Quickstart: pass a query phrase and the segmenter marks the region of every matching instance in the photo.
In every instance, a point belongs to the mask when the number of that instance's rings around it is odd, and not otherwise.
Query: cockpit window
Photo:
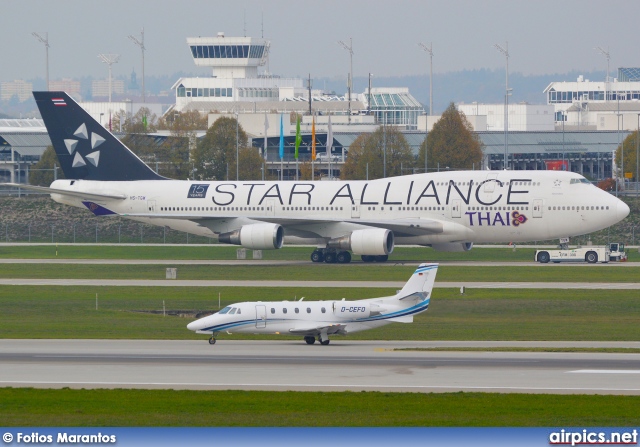
[[[581,183],[586,184],[590,184],[590,182],[585,178],[572,178],[574,179],[570,179],[570,184],[576,184]]]
[[[239,308],[237,308],[237,310],[236,314],[241,314],[241,309]]]
[[[231,316],[231,314],[235,314],[236,312],[236,308],[232,308],[229,313]]]
[[[219,311],[219,314],[224,314],[228,313],[231,309],[231,308],[232,307],[228,306]]]

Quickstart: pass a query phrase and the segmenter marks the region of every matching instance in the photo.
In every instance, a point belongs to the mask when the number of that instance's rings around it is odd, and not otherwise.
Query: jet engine
[[[278,249],[282,247],[284,238],[284,229],[278,224],[265,223],[242,226],[240,229],[225,233],[220,234],[218,238],[220,243],[224,243],[236,245],[240,245],[246,248],[255,249]]]
[[[361,255],[387,255],[393,252],[394,244],[394,235],[390,230],[384,229],[367,229],[363,230],[358,230],[354,231],[349,235],[329,240],[327,244],[327,248],[333,248],[341,250],[351,250],[354,254]]]
[[[460,243],[445,243],[431,244],[432,248],[437,251],[450,252],[458,252],[469,251],[472,249],[473,243],[471,242],[462,242]]]

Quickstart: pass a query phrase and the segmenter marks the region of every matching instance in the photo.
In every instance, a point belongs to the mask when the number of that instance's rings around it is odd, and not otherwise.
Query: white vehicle
[[[393,296],[352,301],[341,300],[329,301],[292,301],[270,302],[244,302],[230,305],[214,314],[197,320],[187,325],[188,329],[200,334],[211,334],[209,344],[215,344],[217,333],[224,331],[228,333],[279,334],[303,336],[307,344],[314,344],[317,339],[323,345],[328,345],[330,341],[329,336],[336,334],[344,335],[378,327],[394,322],[411,323],[414,315],[427,310],[438,267],[438,264],[421,264],[400,291]]]
[[[607,263],[611,261],[626,261],[627,257],[624,251],[624,244],[612,243],[608,246],[593,246],[581,247],[573,249],[568,248],[567,244],[563,243],[558,250],[536,250],[535,260],[541,263],[547,263],[551,261],[555,263],[571,261],[574,262],[603,263]]]
[[[574,236],[593,232],[617,223],[629,214],[629,207],[612,195],[594,186],[578,173],[557,171],[452,171],[357,181],[217,181],[171,180],[158,175],[63,92],[33,92],[66,179],[54,181],[49,188],[11,184],[7,185],[48,192],[54,201],[81,208],[86,208],[97,215],[116,215],[137,221],[217,239],[222,243],[235,244],[251,249],[280,249],[284,243],[316,245],[310,259],[315,262],[350,262],[351,254],[360,255],[365,262],[385,262],[396,244],[429,246],[440,251],[468,251],[476,243],[514,243]]]

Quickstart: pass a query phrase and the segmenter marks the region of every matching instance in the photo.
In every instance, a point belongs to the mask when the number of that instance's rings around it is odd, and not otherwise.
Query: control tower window
[[[197,51],[195,46],[190,46],[193,58],[196,58],[197,56]]]

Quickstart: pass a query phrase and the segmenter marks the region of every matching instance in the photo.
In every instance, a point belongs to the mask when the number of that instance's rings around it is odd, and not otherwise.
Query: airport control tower
[[[187,37],[188,48],[197,67],[212,67],[211,76],[201,77],[180,78],[172,87],[176,92],[176,102],[175,111],[181,111],[189,108],[197,110],[227,110],[231,103],[254,103],[281,100],[305,93],[302,79],[294,78],[284,78],[259,71],[259,67],[264,66],[267,62],[271,42],[265,39],[249,37],[227,37],[222,33],[218,33],[216,37]]]
[[[215,37],[198,37],[186,38],[196,66],[212,67],[213,71],[212,76],[216,78],[258,78],[258,67],[266,64],[270,45],[270,41],[249,37],[227,37],[221,32]]]

